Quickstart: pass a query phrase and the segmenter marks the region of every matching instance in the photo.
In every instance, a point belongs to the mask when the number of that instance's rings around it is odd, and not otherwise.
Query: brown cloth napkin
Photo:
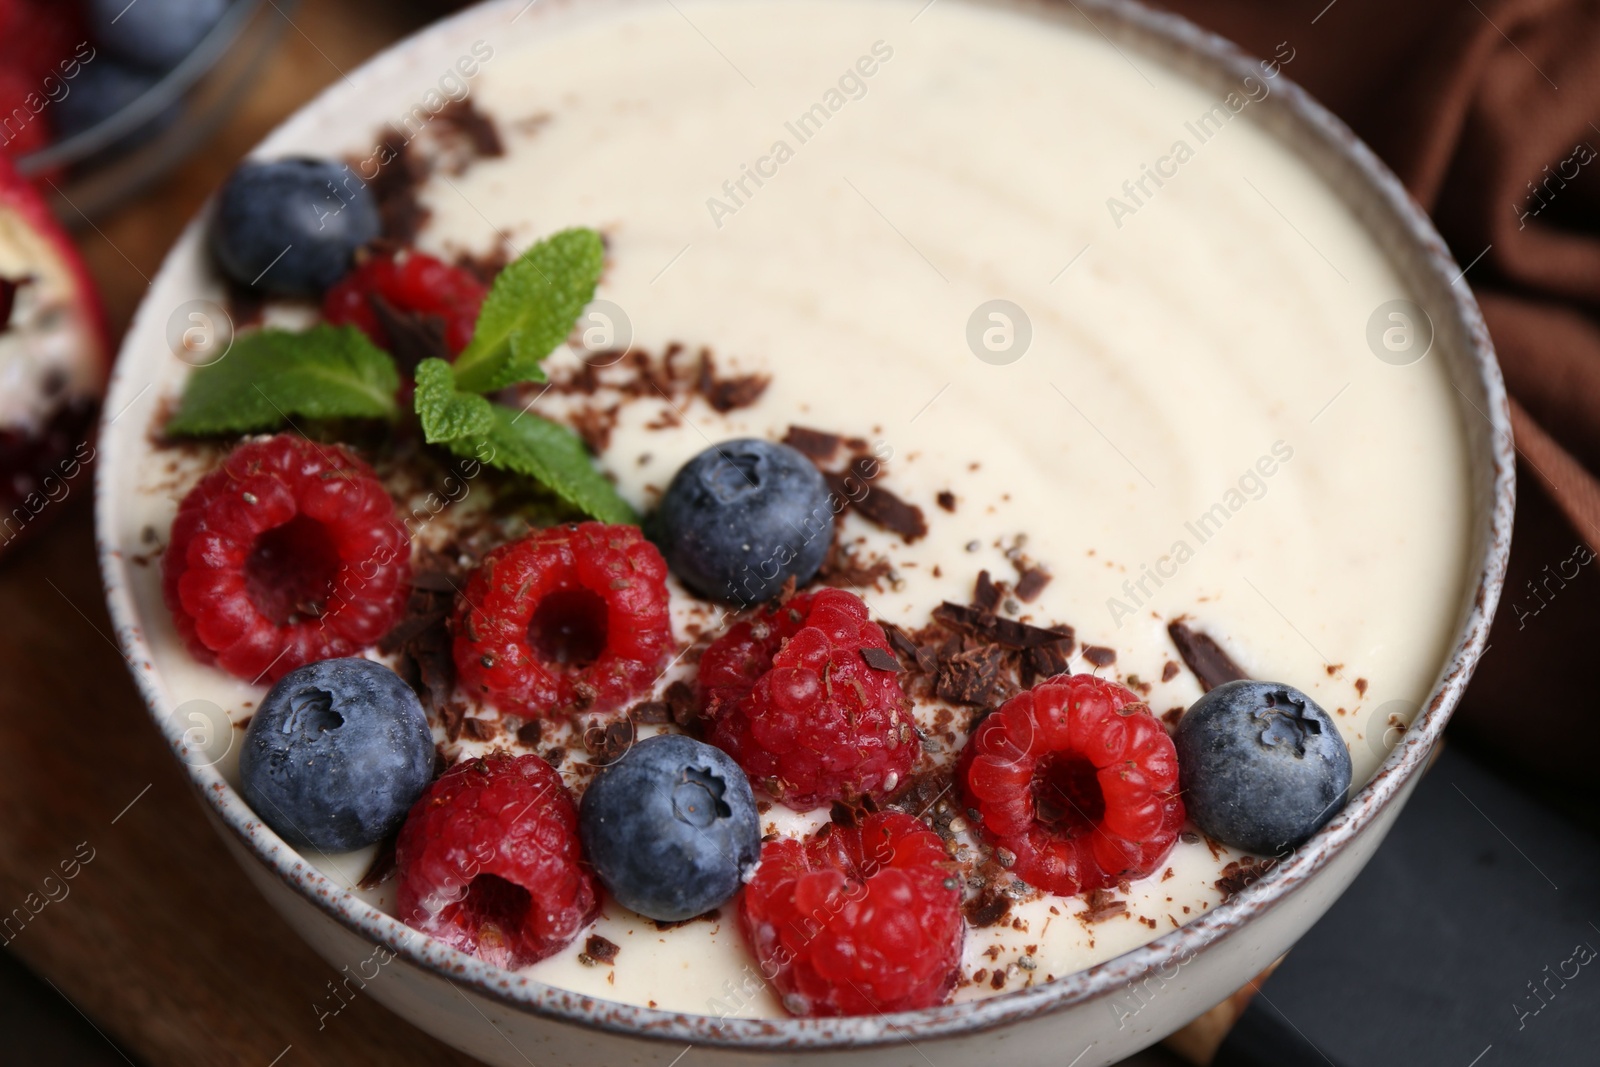
[[[1286,41],[1297,53],[1290,75],[1348,123],[1390,165],[1436,222],[1482,306],[1511,394],[1520,478],[1511,570],[1487,653],[1453,729],[1541,777],[1564,771],[1591,778],[1592,754],[1600,744],[1593,651],[1600,607],[1600,272],[1600,3],[1563,0],[1170,0],[1165,5],[1263,57]]]

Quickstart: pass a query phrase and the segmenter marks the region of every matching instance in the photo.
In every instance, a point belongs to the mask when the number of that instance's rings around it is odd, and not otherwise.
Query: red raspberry
[[[397,310],[440,319],[446,345],[453,355],[463,350],[471,339],[487,288],[474,274],[409,248],[392,255],[374,255],[366,258],[324,295],[323,317],[332,324],[355,324],[378,346],[388,349],[391,341],[372,306],[372,297],[380,297]]]
[[[938,836],[910,814],[888,812],[868,815],[859,829],[828,826],[823,835],[803,843],[784,838],[765,845],[755,879],[744,889],[739,906],[743,934],[791,1012],[798,1015],[853,1015],[921,1009],[942,1003],[955,984],[965,929],[956,872]]]
[[[559,775],[539,756],[495,753],[454,766],[430,786],[409,813],[396,842],[398,915],[409,925],[496,966],[514,970],[547,957],[565,947],[598,913],[598,899],[592,877],[582,864],[575,806]]]
[[[1175,748],[1166,731],[1134,693],[1119,685],[1082,674],[1052,678],[1017,696],[983,720],[964,749],[956,771],[967,807],[981,815],[980,829],[990,841],[1016,855],[1012,873],[1030,885],[1060,896],[1113,887],[1120,879],[1151,875],[1172,848],[1186,813],[1177,792],[1178,768]]]
[[[195,656],[250,681],[273,681],[308,663],[354,654],[378,641],[398,620],[408,593],[411,548],[406,530],[395,518],[393,501],[368,466],[337,445],[320,445],[291,434],[248,441],[234,450],[219,469],[205,476],[180,504],[163,561],[163,596],[179,631]]]
[[[467,691],[484,694],[504,711],[538,716],[564,708],[615,708],[652,686],[672,646],[666,563],[637,527],[590,522],[543,529],[491,551],[471,578],[455,620],[454,657],[460,683]]]
[[[858,596],[841,590],[827,589],[794,597],[786,605],[764,608],[753,617],[735,624],[704,653],[699,670],[700,705],[712,723],[707,740],[730,754],[754,780],[795,811],[808,811],[836,800],[883,799],[908,777],[918,749],[911,707],[895,671],[873,666],[864,653],[875,649],[885,663],[894,662],[886,637]]]

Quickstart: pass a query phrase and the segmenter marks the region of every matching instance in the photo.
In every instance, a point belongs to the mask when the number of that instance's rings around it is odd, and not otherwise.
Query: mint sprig
[[[354,327],[322,324],[302,333],[270,328],[239,336],[222,360],[193,371],[177,410],[165,427],[172,436],[200,436],[274,429],[295,418],[318,419],[351,418],[394,419],[399,410],[394,397],[400,381],[392,359]]]
[[[481,396],[456,390],[448,363],[428,359],[417,367],[415,404],[428,442],[444,445],[460,456],[473,458],[489,466],[534,478],[564,502],[605,523],[637,524],[639,516],[595,466],[581,438],[565,426],[528,412],[490,403]]]
[[[493,427],[484,442],[495,450],[491,463],[505,469],[533,477],[563,500],[602,522],[617,524],[638,524],[639,517],[594,464],[581,438],[565,426],[531,413],[493,404]]]
[[[493,419],[490,402],[480,395],[460,392],[456,387],[450,363],[439,359],[424,359],[415,371],[415,409],[423,428],[425,440],[431,444],[444,444],[454,440],[482,436],[491,431]]]
[[[570,229],[539,242],[498,274],[482,307],[471,342],[453,364],[440,359],[423,359],[415,373],[414,407],[427,441],[488,465],[537,480],[561,500],[605,523],[637,523],[637,514],[595,466],[581,438],[564,426],[533,414],[491,403],[484,395],[520,382],[545,380],[541,364],[568,335],[596,291],[605,253],[599,234],[590,229]],[[223,360],[192,373],[177,411],[165,428],[171,436],[193,436],[273,430],[296,419],[396,418],[399,379],[394,360],[354,327],[322,324],[300,333],[271,327],[240,336]]]
[[[544,381],[541,363],[567,337],[582,310],[592,301],[604,263],[604,249],[600,236],[593,229],[564,229],[533,246],[498,274],[481,308],[472,340],[453,364],[456,388],[464,392],[488,393],[522,381]]]
[[[452,365],[436,359],[424,360],[416,370],[415,406],[427,441],[497,468],[534,478],[559,498],[602,522],[637,523],[637,514],[596,468],[581,439],[567,427],[536,415],[492,403],[481,395],[521,382],[546,380],[541,364],[571,332],[580,314],[593,298],[603,266],[604,248],[598,232],[569,228],[534,245],[497,276],[479,314],[472,340]]]

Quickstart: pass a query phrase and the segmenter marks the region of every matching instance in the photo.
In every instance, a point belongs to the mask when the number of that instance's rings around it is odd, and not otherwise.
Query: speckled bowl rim
[[[265,868],[335,922],[415,965],[510,1008],[554,1022],[665,1042],[750,1050],[825,1052],[899,1043],[908,1032],[922,1039],[946,1038],[992,1029],[1111,995],[1240,931],[1300,888],[1377,819],[1425,765],[1487,642],[1508,562],[1514,499],[1514,454],[1505,389],[1483,318],[1440,236],[1389,169],[1340,121],[1281,73],[1272,92],[1301,136],[1354,170],[1381,219],[1365,222],[1379,240],[1410,248],[1412,282],[1448,295],[1433,310],[1448,313],[1465,346],[1452,369],[1476,376],[1490,430],[1471,448],[1474,484],[1483,482],[1481,464],[1489,464],[1491,493],[1475,495],[1475,545],[1460,628],[1426,703],[1405,735],[1343,811],[1268,877],[1189,923],[1129,952],[1060,979],[985,999],[890,1015],[836,1019],[725,1019],[626,1005],[578,994],[494,967],[417,933],[350,894],[310,866],[260,822],[214,767],[189,767],[191,778],[214,815]],[[1173,14],[1154,11],[1130,0],[1067,0],[1068,7],[1042,0],[978,0],[1055,19],[1083,19],[1140,52],[1170,51],[1194,66],[1237,81],[1258,71],[1257,62],[1229,42]],[[111,617],[142,694],[168,742],[180,758],[186,750],[179,730],[160,712],[164,701],[129,589],[128,563],[117,550],[109,501],[114,493],[103,463],[96,482],[97,544]],[[371,72],[389,69],[476,21],[513,15],[524,6],[531,17],[576,1],[494,0],[436,23],[377,56],[298,111],[332,109]],[[128,360],[118,359],[105,412],[121,411],[132,385]],[[148,302],[136,318],[130,339],[156,327]],[[188,231],[171,256],[195,248]],[[586,8],[629,0],[587,0]]]

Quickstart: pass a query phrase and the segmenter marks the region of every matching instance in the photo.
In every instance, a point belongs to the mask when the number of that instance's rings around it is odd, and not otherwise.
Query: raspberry
[[[830,826],[806,843],[784,838],[765,845],[757,874],[742,895],[739,906],[743,934],[790,1011],[798,1015],[853,1015],[934,1007],[946,998],[955,982],[965,928],[956,873],[939,837],[910,814],[887,812],[867,815],[859,829]]]
[[[1109,888],[1123,879],[1151,875],[1173,846],[1186,814],[1177,792],[1178,768],[1174,744],[1150,711],[1129,689],[1088,675],[1059,675],[1011,699],[981,722],[963,751],[956,770],[967,807],[981,815],[980,830],[993,844],[1014,854],[1013,873],[1028,884],[1060,896]]]
[[[376,642],[398,620],[408,593],[410,545],[406,529],[395,520],[391,498],[368,466],[338,446],[317,444],[291,434],[248,441],[234,450],[219,469],[205,476],[180,504],[163,561],[163,595],[178,630],[195,656],[248,681],[273,681],[311,662],[349,656]]]
[[[496,966],[514,970],[547,957],[565,947],[598,913],[598,899],[592,877],[582,865],[575,807],[557,772],[538,756],[497,753],[460,763],[434,782],[411,810],[396,842],[397,914],[409,925]]]
[[[706,651],[700,664],[700,705],[712,723],[707,740],[733,755],[753,781],[796,811],[812,810],[834,800],[883,799],[907,778],[918,750],[911,708],[895,671],[874,666],[865,654],[874,649],[884,663],[894,662],[887,640],[859,597],[841,590],[827,589],[794,597],[785,605],[766,608],[733,626]]]
[[[665,561],[637,527],[590,522],[543,529],[491,551],[471,578],[455,620],[454,655],[459,681],[466,690],[483,694],[503,710],[536,716],[565,708],[615,708],[652,686],[672,645]]]
[[[395,254],[369,256],[325,293],[323,305],[324,319],[334,324],[355,324],[378,346],[388,349],[392,343],[373,305],[373,297],[379,297],[397,310],[435,318],[442,329],[445,343],[451,354],[459,354],[471,339],[487,287],[470,272],[414,250],[403,250]]]

